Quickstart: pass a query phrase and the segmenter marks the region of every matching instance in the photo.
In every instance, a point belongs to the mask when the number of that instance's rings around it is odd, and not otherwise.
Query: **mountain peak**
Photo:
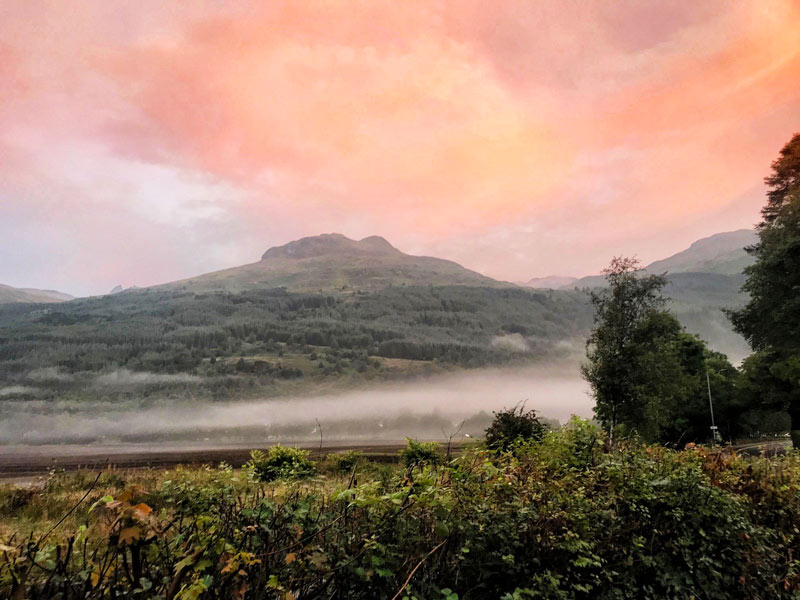
[[[262,256],[262,260],[275,258],[292,259],[300,259],[325,256],[351,254],[401,254],[385,238],[378,236],[370,236],[359,241],[353,240],[339,233],[330,233],[298,239],[281,246],[271,247]]]
[[[272,289],[282,287],[291,291],[304,292],[359,290],[377,290],[392,286],[439,286],[514,287],[510,283],[497,281],[470,270],[452,261],[431,257],[409,255],[397,249],[381,236],[370,236],[356,241],[336,232],[304,238],[271,248],[264,253],[261,261],[163,285],[175,289],[198,291],[223,290],[233,292],[256,289]]]
[[[374,235],[361,239],[358,243],[359,246],[376,250],[384,251],[399,252],[386,239],[380,236]]]

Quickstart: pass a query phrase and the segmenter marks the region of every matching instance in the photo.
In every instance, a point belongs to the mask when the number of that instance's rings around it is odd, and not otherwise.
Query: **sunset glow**
[[[638,254],[645,262],[672,254],[703,235],[754,225],[764,198],[762,179],[781,146],[800,125],[800,4],[791,0],[673,2],[338,2],[334,1],[133,3],[34,1],[2,3],[0,16],[0,283],[53,288],[77,294],[102,293],[114,285],[150,285],[257,260],[266,247],[332,230],[355,238],[381,234],[405,252],[446,257],[493,277],[517,281],[548,274],[581,275],[596,272],[615,254]]]

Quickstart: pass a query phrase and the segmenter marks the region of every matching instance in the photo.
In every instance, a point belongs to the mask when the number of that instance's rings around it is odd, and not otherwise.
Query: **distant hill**
[[[55,303],[67,301],[73,299],[73,296],[52,290],[42,290],[27,288],[16,288],[6,285],[0,284],[0,304],[19,303]]]
[[[743,272],[744,268],[752,263],[752,258],[745,252],[744,248],[757,242],[755,230],[743,229],[737,231],[721,233],[696,241],[687,249],[668,258],[651,263],[647,268],[647,272],[658,273],[664,272],[673,273],[713,273],[725,275],[739,275]]]
[[[425,374],[458,367],[478,367],[580,355],[592,324],[592,310],[584,288],[587,278],[571,283],[568,290],[533,290],[494,280],[447,260],[406,255],[378,236],[355,241],[334,233],[301,239],[266,251],[259,262],[156,287],[132,290],[43,307],[23,302],[60,300],[56,292],[33,293],[0,286],[0,291],[13,298],[0,307],[0,332],[4,352],[0,354],[0,381],[6,381],[6,398],[82,399],[91,394],[123,399],[137,393],[193,398],[263,397],[298,393],[309,386],[354,385],[369,381]],[[746,301],[740,290],[744,275],[689,271],[669,273],[666,293],[683,325],[737,362],[749,352],[743,339],[734,333],[722,310]],[[732,270],[738,244],[748,238],[722,235],[699,241],[671,262],[678,268],[716,268],[715,259]]]
[[[465,268],[454,262],[437,258],[408,255],[398,250],[382,237],[374,236],[357,241],[334,233],[304,238],[266,251],[259,262],[215,272],[161,286],[161,289],[238,292],[255,289],[282,287],[297,292],[348,290],[377,290],[392,286],[408,286],[431,285],[436,286],[457,285],[491,287],[514,287],[513,284],[500,282]]]
[[[734,276],[741,275],[745,267],[752,263],[752,258],[746,253],[745,248],[755,243],[758,239],[754,230],[743,229],[735,231],[720,233],[696,241],[688,248],[674,255],[647,265],[644,270],[648,273],[660,274],[695,273],[709,273]],[[559,289],[586,288],[600,287],[605,285],[605,278],[601,275],[593,275],[571,281]]]
[[[556,289],[569,288],[577,282],[578,278],[566,276],[549,275],[549,276],[533,278],[524,283],[520,283],[521,286],[536,289]]]
[[[331,391],[370,382],[421,376],[453,369],[524,363],[535,360],[562,359],[581,353],[592,319],[587,297],[583,292],[539,291],[510,286],[393,286],[359,293],[333,291],[304,293],[271,288],[234,292],[200,292],[149,288],[81,299],[58,305],[8,304],[0,306],[0,416],[4,400],[51,399],[80,402],[87,398],[131,400],[137,394],[148,397],[219,399],[305,394],[312,389]]]
[[[739,307],[746,299],[740,288],[745,280],[742,270],[753,261],[743,248],[755,243],[757,239],[755,231],[746,229],[736,231],[720,233],[694,242],[689,248],[667,258],[653,262],[643,269],[647,273],[659,274],[666,273],[668,282],[664,294],[671,299],[670,307],[676,313],[687,330],[699,334],[715,348],[726,353],[736,362],[749,353],[749,349],[744,339],[734,332],[722,309]],[[559,289],[565,290],[577,288],[582,289],[604,287],[607,283],[602,275],[594,275],[575,280]]]

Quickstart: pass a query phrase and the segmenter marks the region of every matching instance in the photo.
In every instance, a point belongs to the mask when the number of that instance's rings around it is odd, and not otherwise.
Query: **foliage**
[[[582,373],[592,387],[596,402],[595,411],[599,419],[613,435],[619,423],[640,425],[646,422],[646,403],[642,398],[641,383],[637,382],[638,375],[637,360],[643,350],[641,343],[651,344],[656,339],[650,329],[658,326],[657,313],[665,301],[660,292],[666,283],[664,277],[652,275],[641,278],[637,272],[639,265],[635,259],[613,258],[611,265],[604,271],[609,287],[592,293],[591,299],[595,307],[595,325],[587,343],[587,356],[590,362],[582,368]]]
[[[663,443],[682,444],[709,440],[711,421],[708,394],[711,393],[716,424],[722,437],[727,440],[735,439],[748,433],[740,418],[743,411],[748,408],[742,404],[742,399],[737,387],[740,379],[738,371],[723,354],[709,350],[703,340],[681,331],[675,326],[673,330],[675,337],[666,354],[660,358],[665,361],[671,360],[671,381],[663,385],[664,393],[659,403],[661,419],[657,440]],[[654,370],[662,366],[653,364]]]
[[[597,308],[595,326],[587,344],[588,364],[583,366],[582,373],[591,386],[596,400],[595,413],[610,433],[637,434],[647,440],[665,443],[683,443],[709,439],[711,426],[707,390],[710,385],[716,408],[716,420],[721,430],[730,437],[739,436],[738,418],[743,409],[739,406],[735,388],[738,374],[724,355],[710,350],[702,340],[685,332],[675,316],[662,308],[665,301],[660,292],[666,280],[659,276],[642,276],[637,273],[638,262],[631,259],[615,259],[606,271],[609,287],[592,295]]]
[[[681,451],[624,443],[609,451],[601,442],[602,435],[585,421],[575,420],[511,454],[473,448],[451,462],[423,469],[411,480],[403,468],[384,479],[365,478],[349,485],[341,477],[263,484],[228,468],[133,472],[102,480],[90,491],[92,479],[84,474],[60,475],[41,492],[6,502],[13,488],[0,488],[0,596],[30,598],[142,597],[231,599],[346,598],[357,600],[380,598],[519,598],[622,599],[699,598],[715,600],[747,598],[796,598],[800,590],[800,532],[800,453],[771,458],[749,457],[697,447]],[[46,538],[52,523],[74,507],[68,518]],[[40,528],[27,536],[30,523]],[[86,501],[75,504],[89,490]]]
[[[496,450],[507,450],[519,441],[541,440],[547,427],[537,416],[535,410],[524,411],[524,404],[520,406],[495,412],[493,420],[485,432],[485,443],[488,448]]]
[[[800,134],[795,134],[780,152],[780,156],[772,165],[772,173],[765,181],[769,187],[767,204],[762,210],[763,221],[758,228],[758,244],[748,249],[756,261],[745,270],[747,279],[742,289],[749,294],[750,299],[742,309],[729,313],[735,329],[747,339],[756,353],[748,361],[745,368],[748,388],[754,392],[755,406],[787,409],[790,416],[792,435],[796,447],[800,447]]]
[[[279,444],[269,448],[266,454],[259,450],[252,450],[251,459],[247,465],[257,479],[264,482],[268,482],[280,479],[300,479],[312,476],[315,470],[313,462],[309,458],[310,452],[302,449],[283,446]]]
[[[771,165],[771,174],[765,178],[765,182],[769,189],[767,193],[768,201],[762,211],[765,223],[771,223],[781,217],[781,213],[788,197],[800,188],[800,133],[795,133],[779,152],[779,156]]]
[[[332,454],[327,457],[332,466],[334,472],[350,474],[358,465],[363,464],[366,460],[363,452],[352,450],[348,450],[348,451]]]
[[[435,442],[421,442],[408,437],[406,448],[400,451],[400,457],[402,462],[406,467],[411,468],[418,466],[433,465],[439,465],[442,461],[442,454],[440,445]]]

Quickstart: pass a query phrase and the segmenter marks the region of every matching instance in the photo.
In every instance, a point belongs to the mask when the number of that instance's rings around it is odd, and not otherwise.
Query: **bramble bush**
[[[279,444],[269,448],[266,454],[259,450],[252,450],[251,459],[247,465],[257,479],[263,482],[268,482],[280,479],[302,479],[312,476],[315,471],[314,464],[309,458],[310,452],[299,448],[283,446]]]
[[[525,412],[524,405],[492,413],[494,417],[485,434],[486,447],[497,450],[508,450],[515,444],[519,442],[527,442],[533,440],[541,440],[548,427],[537,417],[535,409]]]
[[[400,451],[400,457],[404,466],[408,468],[413,468],[418,466],[433,465],[439,465],[442,461],[442,454],[440,445],[435,442],[421,442],[411,438],[407,438],[407,447]]]
[[[693,447],[681,451],[629,442],[610,450],[598,442],[600,434],[586,421],[575,420],[505,454],[475,446],[449,461],[416,466],[413,479],[403,467],[386,478],[370,477],[366,468],[356,478],[344,475],[264,483],[227,467],[134,473],[95,489],[48,538],[42,535],[77,499],[73,476],[90,490],[86,475],[64,475],[46,490],[7,501],[12,488],[0,489],[0,597],[39,599],[107,598],[222,599],[422,599],[475,600],[687,598],[715,600],[800,598],[800,453],[768,458]],[[32,515],[40,515],[39,530],[28,535]]]
[[[334,473],[345,473],[349,474],[366,460],[362,452],[353,450],[335,453],[328,455],[327,460],[331,467]]]

